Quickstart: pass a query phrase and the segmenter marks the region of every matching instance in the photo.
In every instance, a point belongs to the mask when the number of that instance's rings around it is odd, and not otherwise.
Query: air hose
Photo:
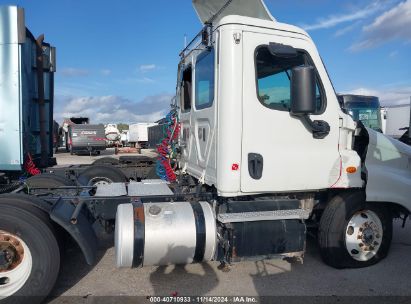
[[[163,180],[170,182],[176,181],[177,177],[175,171],[177,168],[177,162],[176,158],[177,154],[176,150],[176,146],[180,130],[180,124],[178,120],[177,112],[173,110],[168,113],[166,117],[166,121],[163,127],[163,138],[160,142],[157,147],[158,157],[156,165],[156,172],[159,177]]]
[[[24,163],[24,168],[27,173],[31,176],[37,175],[41,174],[41,172],[36,166],[33,161],[33,159],[30,153],[27,153],[26,159]]]

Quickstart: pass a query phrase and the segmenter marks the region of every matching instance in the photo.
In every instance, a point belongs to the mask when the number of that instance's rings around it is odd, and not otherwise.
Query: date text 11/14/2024
[[[165,296],[153,296],[148,298],[151,303],[258,303],[258,297],[240,296],[230,296],[232,297],[224,296]]]

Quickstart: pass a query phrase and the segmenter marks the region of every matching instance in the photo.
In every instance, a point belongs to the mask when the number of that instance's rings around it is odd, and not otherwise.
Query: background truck
[[[90,119],[87,117],[71,117],[64,120],[62,128],[64,131],[64,135],[66,147],[66,151],[72,155],[76,153],[84,152],[93,153],[98,153],[106,149],[106,141],[105,130],[104,125],[94,125],[90,124]]]
[[[37,39],[24,27],[24,15],[23,10],[15,7],[0,7],[0,29],[2,33],[0,37],[0,76],[0,144],[1,148],[0,159],[0,171],[20,171],[30,159],[39,166],[47,166],[55,163],[53,157],[53,110],[54,100],[53,91],[55,66],[55,48],[44,41],[44,36],[40,35]]]
[[[106,125],[105,126],[105,136],[107,140],[106,142],[109,147],[117,146],[121,144],[121,133],[118,128],[117,124],[108,124]]]
[[[82,152],[95,153],[100,154],[101,151],[106,150],[106,144],[105,129],[103,125],[79,124],[73,124],[68,127],[69,131],[68,133],[69,139],[69,150],[71,154]]]
[[[89,124],[89,120],[90,121],[88,117],[72,117],[68,118],[65,118],[61,127],[62,131],[62,136],[64,140],[63,140],[66,151],[67,152],[71,151],[70,150],[70,139],[69,128],[71,125],[78,124]]]
[[[393,218],[401,218],[405,221],[411,209],[411,147],[355,122],[341,107],[318,51],[309,35],[298,27],[277,22],[261,0],[193,0],[194,8],[205,27],[182,52],[178,70],[176,99],[171,111],[167,116],[166,135],[158,149],[157,174],[166,180],[144,180],[140,182],[102,183],[69,187],[21,187],[16,193],[0,196],[0,235],[2,239],[0,256],[0,297],[24,295],[46,296],[54,285],[60,266],[58,236],[54,226],[59,226],[77,242],[89,264],[96,262],[97,237],[94,228],[99,225],[108,233],[114,232],[116,263],[118,267],[134,267],[219,261],[225,270],[238,261],[278,258],[302,262],[308,228],[317,234],[321,256],[326,263],[337,268],[355,268],[373,265],[386,257],[391,243]]]
[[[345,110],[352,116],[355,121],[360,121],[367,127],[378,131],[383,132],[382,127],[381,108],[379,98],[374,96],[368,96],[348,94],[342,94],[338,95],[338,99]]]
[[[406,137],[408,137],[408,141],[405,143],[410,144],[411,142],[409,139],[408,133],[404,134],[409,130],[410,124],[411,111],[410,104],[402,104],[404,105],[399,105],[384,107],[382,111],[383,122],[385,127],[383,133],[394,138],[399,139],[401,138],[406,141]]]
[[[56,49],[44,41],[43,35],[36,39],[30,31],[25,27],[24,16],[24,10],[15,6],[0,6],[0,163],[0,193],[15,191],[23,182],[28,186],[63,186],[81,184],[94,184],[96,175],[108,182],[138,180],[147,177],[153,166],[153,159],[147,158],[120,157],[120,159],[104,158],[96,161],[94,166],[75,166],[54,168],[56,161],[52,154],[61,144],[59,138],[63,138],[68,149],[69,138],[68,134],[70,125],[78,125],[82,127],[89,123],[89,119],[84,117],[74,117],[65,120],[61,127],[53,121],[54,79],[54,73],[56,69]],[[104,146],[104,140],[97,143],[100,149]],[[90,130],[84,129],[79,132],[90,132]]]
[[[129,143],[133,145],[139,144],[137,145],[139,145],[143,148],[147,147],[148,141],[148,128],[156,125],[156,123],[139,123],[135,124],[131,124],[129,127]]]

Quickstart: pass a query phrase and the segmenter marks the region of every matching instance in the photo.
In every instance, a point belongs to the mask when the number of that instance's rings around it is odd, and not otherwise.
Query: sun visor
[[[220,15],[216,17],[213,21],[214,24],[218,23],[223,17],[230,15],[236,15],[255,18],[271,21],[275,21],[275,18],[273,18],[266,6],[263,0],[197,0],[193,0],[193,5],[201,22],[204,24],[208,21],[226,5],[228,6],[222,11]]]

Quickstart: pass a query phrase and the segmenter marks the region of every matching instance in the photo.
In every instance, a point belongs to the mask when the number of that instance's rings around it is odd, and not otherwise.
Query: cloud
[[[143,65],[139,66],[140,73],[141,72],[143,73],[151,71],[156,69],[158,67],[154,64],[145,64],[147,65]]]
[[[56,99],[55,120],[60,121],[67,117],[78,117],[76,116],[90,117],[91,123],[120,123],[153,122],[163,118],[170,109],[170,105],[172,97],[172,94],[158,94],[160,95],[149,96],[138,102],[117,96],[82,97],[68,97],[58,96]]]
[[[369,25],[363,27],[363,40],[349,47],[351,51],[358,51],[375,47],[395,39],[401,40],[407,42],[411,42],[411,0],[406,0],[380,15]]]
[[[99,72],[104,76],[109,76],[111,74],[111,70],[109,69],[103,69]]]
[[[350,25],[340,29],[335,32],[334,37],[340,37],[352,31],[360,25],[361,21],[358,21]]]
[[[138,83],[143,84],[151,84],[156,83],[156,80],[152,78],[146,77],[129,77],[125,79],[121,79],[117,80],[119,83],[128,84],[134,84]]]
[[[141,78],[135,79],[136,82],[142,83],[146,83],[146,84],[150,83],[154,83],[155,81],[154,79],[146,77]]]
[[[381,89],[369,88],[359,88],[349,91],[344,93],[363,95],[377,96],[380,100],[382,106],[386,106],[404,104],[410,104],[411,89],[411,85],[406,86],[396,86],[392,87],[388,86]]]
[[[344,14],[336,15],[331,15],[325,18],[319,19],[316,23],[309,25],[301,25],[307,31],[311,31],[321,29],[325,29],[334,27],[340,24],[364,19],[382,10],[386,7],[386,2],[380,1],[373,1],[372,3],[364,7],[353,12]]]
[[[67,68],[63,68],[60,72],[60,74],[66,77],[72,77],[87,76],[89,75],[89,71],[85,69],[82,69],[69,67]]]
[[[390,58],[394,58],[398,56],[399,52],[398,50],[395,50],[391,52],[390,51],[389,56]]]

